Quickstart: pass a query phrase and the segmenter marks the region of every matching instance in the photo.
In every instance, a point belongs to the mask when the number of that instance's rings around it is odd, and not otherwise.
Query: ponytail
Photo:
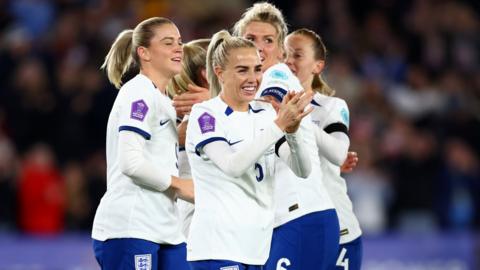
[[[133,30],[129,29],[123,31],[119,34],[114,42],[105,58],[105,60],[100,69],[106,70],[109,81],[118,89],[120,88],[122,83],[121,80],[123,75],[130,67],[132,63],[132,42]]]
[[[312,83],[312,90],[321,94],[328,96],[334,96],[335,94],[335,90],[332,89],[324,80],[321,76],[320,74],[315,74],[317,75],[314,75]]]
[[[131,29],[122,31],[117,37],[110,49],[101,68],[102,69],[106,70],[109,81],[118,89],[122,86],[122,77],[129,69],[133,64],[141,68],[141,63],[136,49],[141,46],[149,48],[151,39],[155,36],[155,28],[165,24],[173,24],[173,22],[166,18],[160,17],[153,17],[140,22],[133,31]]]
[[[209,85],[210,89],[211,97],[217,97],[221,90],[221,86],[218,78],[215,73],[215,66],[219,65],[223,67],[225,57],[219,57],[219,54],[223,54],[224,50],[221,52],[217,52],[217,49],[221,43],[223,43],[226,38],[231,37],[227,30],[221,30],[215,34],[212,38],[207,50],[207,65],[206,63],[207,78]]]

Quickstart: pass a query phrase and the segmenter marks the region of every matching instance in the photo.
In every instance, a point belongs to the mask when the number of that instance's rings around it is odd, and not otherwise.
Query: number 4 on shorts
[[[342,248],[341,252],[340,253],[336,262],[336,266],[343,267],[344,270],[348,270],[349,268],[349,259],[345,257],[347,250],[346,248]]]

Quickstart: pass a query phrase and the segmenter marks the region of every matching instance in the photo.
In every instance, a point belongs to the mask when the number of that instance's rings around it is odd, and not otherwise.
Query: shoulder
[[[279,64],[274,65],[266,70],[264,73],[263,79],[266,80],[270,80],[288,83],[291,84],[292,82],[295,83],[299,82],[297,77],[295,76],[287,65],[283,63],[279,63]],[[297,90],[299,89],[294,89]]]
[[[274,79],[284,80],[288,80],[291,76],[295,76],[293,74],[286,64],[282,63],[278,63],[268,68],[264,73],[264,77],[270,77]]]
[[[315,93],[312,103],[315,105],[323,107],[327,110],[331,110],[346,108],[348,109],[347,104],[343,99],[337,97],[329,96],[324,95],[319,93]]]
[[[133,99],[137,99],[150,100],[154,98],[155,88],[152,82],[147,78],[143,75],[139,74],[124,84],[120,89],[119,95],[129,100]]]
[[[273,66],[269,68],[264,72],[259,90],[260,90],[257,96],[270,95],[278,95],[282,97],[289,91],[300,91],[304,89],[298,79],[284,63],[280,63]]]
[[[343,99],[336,97],[327,97],[329,98],[329,102],[327,104],[329,112],[330,111],[331,111],[330,115],[334,118],[340,121],[348,127],[349,125],[350,119],[349,110],[347,104]]]
[[[219,113],[221,109],[220,107],[221,107],[217,99],[218,98],[214,98],[209,100],[193,105],[190,115],[189,119],[191,120],[195,119],[212,118],[214,119],[220,117]]]

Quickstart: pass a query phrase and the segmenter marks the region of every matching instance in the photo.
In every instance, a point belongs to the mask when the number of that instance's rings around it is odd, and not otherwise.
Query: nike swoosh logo
[[[161,120],[160,122],[161,127],[162,126],[169,122],[171,120],[168,119],[166,120]]]
[[[228,142],[230,146],[238,143],[243,141],[244,140],[240,140],[235,142],[229,142],[231,141]]]

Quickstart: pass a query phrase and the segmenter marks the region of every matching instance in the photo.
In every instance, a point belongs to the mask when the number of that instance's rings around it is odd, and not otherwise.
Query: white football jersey
[[[185,241],[180,229],[177,210],[174,201],[174,194],[169,190],[161,192],[134,183],[133,179],[122,173],[119,167],[118,144],[119,132],[131,131],[140,134],[146,139],[145,150],[143,154],[146,159],[171,175],[177,175],[176,160],[176,146],[178,139],[176,128],[176,114],[169,98],[161,93],[146,76],[139,74],[121,87],[109,116],[107,131],[107,190],[99,205],[95,216],[92,233],[92,238],[102,241],[114,238],[136,238],[148,240],[156,243],[177,244]]]
[[[195,207],[192,203],[185,201],[181,199],[177,199],[177,204],[181,226],[182,232],[186,238],[188,236],[189,230]],[[181,149],[179,149],[178,157],[179,177],[185,179],[192,179],[191,170],[190,165],[186,156],[185,148],[184,147]]]
[[[324,180],[325,185],[335,206],[339,220],[340,226],[340,244],[348,243],[361,235],[361,230],[357,219],[353,211],[352,203],[347,194],[347,186],[345,181],[340,174],[340,167],[332,163],[319,153]],[[327,133],[338,132],[347,132],[349,125],[349,111],[346,102],[342,99],[335,97],[330,97],[316,93],[312,102],[314,109],[311,114],[311,118],[316,128],[324,129]]]
[[[312,170],[310,176],[306,179],[300,178],[293,173],[286,163],[279,159],[276,164],[275,173],[275,191],[274,195],[275,203],[275,228],[297,218],[313,212],[326,210],[335,208],[324,185],[322,178],[322,172],[318,155],[312,121],[308,114],[301,122],[300,129],[304,142],[309,152],[309,156],[312,163]],[[282,98],[289,91],[301,91],[303,88],[297,77],[290,70],[287,65],[281,63],[273,66],[266,70],[263,76],[262,82],[257,96],[271,95],[273,96],[277,95]]]
[[[219,140],[226,141],[234,151],[241,148],[255,140],[264,129],[271,126],[275,117],[275,112],[270,105],[252,102],[248,112],[235,112],[222,101],[220,97],[215,98],[193,106],[189,120],[186,139],[186,149],[195,186],[195,210],[191,224],[187,244],[187,257],[188,261],[205,260],[229,260],[254,265],[262,265],[266,262],[269,252],[274,220],[273,205],[273,180],[275,156],[274,151],[274,146],[270,147],[254,165],[239,177],[233,177],[226,174],[219,168],[202,152],[203,146],[211,142]]]

